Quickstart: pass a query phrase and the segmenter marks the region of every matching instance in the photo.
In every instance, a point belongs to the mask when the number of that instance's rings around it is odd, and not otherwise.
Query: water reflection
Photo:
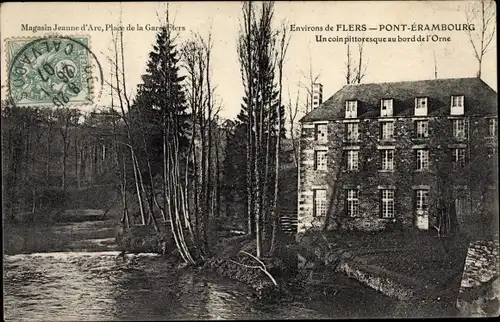
[[[6,319],[61,320],[67,320],[88,319],[93,320],[113,318],[114,306],[114,285],[108,278],[114,255],[70,253],[48,253],[46,254],[38,254],[6,256],[5,260],[4,283],[5,298],[4,299],[5,315]]]
[[[149,254],[118,256],[118,252],[69,252],[4,256],[4,304],[6,320],[134,320],[221,319],[273,319],[326,318],[345,316],[346,310],[360,311],[354,299],[360,300],[358,291],[351,292],[353,302],[347,300],[343,295],[340,302],[327,304],[321,300],[276,304],[262,303],[253,298],[248,287],[240,283],[222,278],[214,274],[201,273],[195,269],[177,268],[176,264],[167,261],[157,255]],[[373,301],[374,297],[369,295],[372,303],[367,303],[368,307],[380,307],[382,302]]]

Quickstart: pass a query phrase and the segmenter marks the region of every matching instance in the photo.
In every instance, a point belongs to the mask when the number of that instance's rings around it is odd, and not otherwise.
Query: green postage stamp
[[[64,36],[48,36],[40,38],[15,38],[6,40],[6,56],[7,60],[9,96],[12,103],[18,106],[52,106],[61,107],[93,104],[100,94],[96,92],[96,87],[102,88],[102,72],[99,63],[89,47],[89,36],[68,37]]]

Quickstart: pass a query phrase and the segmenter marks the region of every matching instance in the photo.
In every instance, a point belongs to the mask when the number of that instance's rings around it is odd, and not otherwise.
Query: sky
[[[319,75],[318,82],[323,84],[323,96],[326,100],[345,84],[346,43],[340,42],[316,42],[316,36],[335,37],[405,37],[434,35],[444,41],[379,43],[365,43],[363,59],[366,63],[366,74],[363,83],[421,80],[434,78],[434,58],[437,65],[438,78],[474,77],[478,68],[468,36],[464,31],[382,31],[380,25],[404,24],[408,28],[413,24],[462,24],[466,22],[465,9],[470,2],[460,1],[277,1],[275,5],[274,23],[277,27],[284,20],[291,37],[284,68],[284,98],[287,102],[289,95],[294,101],[298,90],[300,99],[305,103],[305,90],[300,87],[305,81],[311,64],[313,75]],[[214,40],[212,73],[218,99],[222,107],[221,118],[234,118],[239,113],[243,90],[236,48],[236,42],[241,14],[242,2],[206,2],[171,2],[169,7],[175,25],[185,27],[178,35],[179,44],[197,32],[206,37],[210,29]],[[44,35],[44,31],[23,31],[20,25],[42,26],[46,25],[75,26],[90,24],[103,27],[107,24],[119,25],[121,9],[123,13],[123,25],[160,25],[159,18],[164,16],[166,4],[153,2],[97,3],[50,3],[2,3],[1,11],[2,65],[6,64],[5,59],[5,39],[15,37],[35,37]],[[124,35],[125,47],[125,67],[130,95],[134,95],[136,86],[145,72],[148,55],[155,41],[155,31],[126,31]],[[110,69],[107,59],[111,54],[111,32],[81,32],[57,32],[66,36],[79,35],[90,35],[90,48],[97,56],[106,76]],[[482,79],[497,91],[496,36],[491,49],[484,57]],[[354,28],[354,31],[325,31],[327,24],[336,28],[338,24]],[[98,105],[110,105],[110,97],[104,91]],[[296,31],[301,27],[322,27],[324,31]],[[367,31],[355,31],[355,25],[367,26]],[[2,66],[2,85],[6,79],[6,66]],[[351,50],[357,50],[357,43],[351,43]],[[7,94],[3,85],[2,98]],[[85,106],[89,111],[93,106]]]

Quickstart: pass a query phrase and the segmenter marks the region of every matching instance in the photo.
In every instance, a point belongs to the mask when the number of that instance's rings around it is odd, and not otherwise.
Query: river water
[[[4,319],[9,320],[72,320],[148,320],[203,319],[314,319],[389,315],[390,303],[386,297],[349,279],[338,277],[335,294],[325,288],[314,299],[304,296],[278,304],[265,303],[252,296],[252,292],[246,285],[194,268],[186,269],[155,254],[130,254],[120,256],[118,251],[105,250],[96,252],[88,251],[74,251],[4,255]]]

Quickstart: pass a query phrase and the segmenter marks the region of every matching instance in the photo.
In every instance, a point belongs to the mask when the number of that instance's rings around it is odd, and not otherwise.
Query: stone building
[[[497,161],[497,93],[479,78],[462,78],[386,83],[346,85],[318,107],[301,119],[300,154],[298,188],[298,232],[302,233],[309,229],[340,229],[374,231],[388,229],[435,229],[441,233],[456,229],[480,232],[498,218]]]

